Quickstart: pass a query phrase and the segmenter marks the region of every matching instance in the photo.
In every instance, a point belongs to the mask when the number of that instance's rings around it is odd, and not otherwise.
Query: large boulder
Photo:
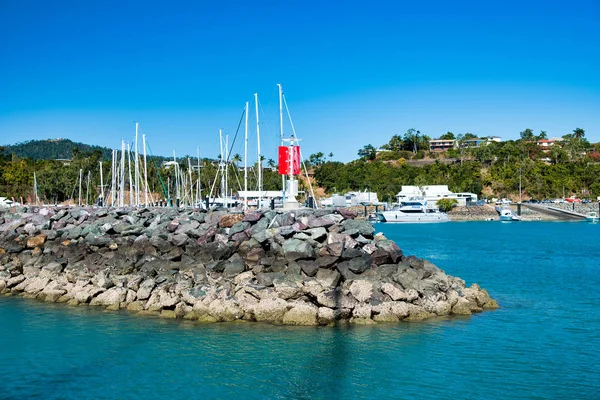
[[[242,214],[226,214],[221,217],[219,222],[219,226],[223,228],[230,228],[232,227],[239,222],[240,222],[244,219],[244,215]]]
[[[356,236],[361,235],[368,238],[372,238],[375,231],[374,226],[370,222],[352,219],[348,219],[343,221],[341,225],[343,226],[345,233],[351,236]]]
[[[285,300],[278,298],[267,298],[265,299],[261,299],[254,307],[254,311],[255,317],[257,321],[262,321],[266,322],[279,323],[283,322],[283,318],[288,309],[288,304]]]
[[[92,305],[113,306],[117,306],[125,300],[127,292],[127,289],[120,287],[113,287],[99,294],[89,302]]]
[[[233,321],[241,318],[244,314],[244,311],[232,300],[216,299],[209,304],[208,309],[209,313],[218,321]]]
[[[318,321],[317,319],[319,311],[318,307],[312,304],[308,303],[296,303],[291,309],[284,314],[283,319],[283,324],[290,325],[299,325],[310,326],[317,325]]]
[[[304,241],[296,239],[288,239],[283,244],[283,249],[286,259],[294,261],[300,259],[308,259],[315,258],[315,250],[311,245]]]

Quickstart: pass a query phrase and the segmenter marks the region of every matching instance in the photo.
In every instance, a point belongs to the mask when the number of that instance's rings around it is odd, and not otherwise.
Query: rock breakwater
[[[375,232],[371,223],[355,220],[356,214],[346,210],[308,210],[231,213],[224,211],[180,211],[173,209],[118,209],[14,207],[0,212],[0,292],[74,305],[86,304],[143,313],[208,322],[243,320],[296,325],[328,325],[340,320],[355,323],[393,322],[448,315],[468,314],[499,306],[477,283],[467,288],[463,280],[448,275],[428,261],[404,254],[396,243]]]

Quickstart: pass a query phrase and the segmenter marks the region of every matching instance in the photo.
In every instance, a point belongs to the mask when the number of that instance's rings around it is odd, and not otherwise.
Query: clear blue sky
[[[561,136],[581,126],[591,142],[600,141],[600,1],[467,1],[377,2],[355,1],[195,1],[54,1],[0,0],[0,144],[59,137],[120,149],[120,140],[133,141],[136,120],[148,137],[154,155],[197,154],[214,157],[218,154],[218,128],[234,135],[245,101],[260,93],[263,145],[267,158],[275,158],[278,133],[277,83],[282,83],[305,157],[317,151],[334,152],[334,160],[347,161],[357,158],[357,150],[367,144],[378,146],[413,127],[434,138],[448,131],[515,138],[522,129],[546,130],[549,136]],[[241,140],[233,151],[242,153]]]

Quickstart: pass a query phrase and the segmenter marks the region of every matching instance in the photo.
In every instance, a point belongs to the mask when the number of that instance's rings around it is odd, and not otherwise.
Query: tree
[[[320,152],[316,153],[315,153],[309,156],[309,163],[316,166],[320,165],[324,163],[325,159],[324,153]]]
[[[332,159],[334,155],[331,151],[328,156],[330,161],[332,161]]]
[[[520,137],[522,140],[529,141],[534,140],[534,134],[532,129],[528,128],[521,132],[520,133]]]
[[[455,135],[452,132],[448,131],[447,133],[440,136],[440,139],[443,140],[453,140],[455,139]]]
[[[237,153],[232,157],[231,161],[237,169],[237,163],[241,162],[242,160],[241,155]]]
[[[418,141],[420,133],[421,132],[413,128],[409,128],[403,137],[403,149],[413,151],[413,154],[416,154],[418,149]]]
[[[476,139],[477,139],[477,135],[470,133],[468,133],[468,132],[464,134],[463,137],[465,140]]]
[[[396,134],[397,135],[393,135],[387,145],[385,145],[388,150],[395,151],[399,151],[403,149],[404,142],[400,136]]]
[[[459,203],[456,199],[445,198],[437,201],[437,204],[439,208],[442,212],[447,212],[449,211]]]
[[[543,130],[541,130],[539,135],[537,136],[537,140],[540,140],[547,139],[547,132]]]
[[[363,159],[368,160],[374,160],[376,157],[376,148],[370,144],[368,144],[358,151],[358,155]]]
[[[271,158],[267,160],[267,166],[272,169],[275,167],[275,161]]]
[[[466,140],[469,140],[463,134],[459,134],[456,139],[455,143],[457,148],[458,148],[460,161],[462,167],[465,148],[467,147]]]
[[[573,137],[577,139],[581,139],[584,138],[585,134],[585,133],[584,129],[580,128],[577,128],[573,130]]]

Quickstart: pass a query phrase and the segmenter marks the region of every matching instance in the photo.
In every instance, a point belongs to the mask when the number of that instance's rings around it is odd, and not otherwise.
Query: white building
[[[344,195],[340,195],[334,194],[332,197],[320,200],[321,206],[326,207],[334,206],[335,207],[347,207],[361,205],[374,205],[379,204],[378,196],[376,192],[369,192],[366,191],[362,192],[349,192]]]
[[[476,194],[467,192],[455,193],[450,191],[447,185],[430,185],[428,186],[403,186],[400,192],[396,196],[398,203],[409,200],[410,198],[417,197],[423,197],[432,206],[436,205],[437,201],[441,199],[453,199],[457,200],[459,206],[465,206],[467,202],[475,202],[479,199]]]

